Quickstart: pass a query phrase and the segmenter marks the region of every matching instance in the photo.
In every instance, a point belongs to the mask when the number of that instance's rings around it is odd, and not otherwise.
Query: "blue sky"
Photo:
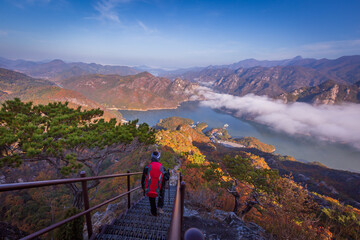
[[[272,0],[207,1],[143,0],[95,0],[89,1],[51,0],[0,0],[0,56],[12,59],[27,59],[31,60],[60,59],[67,61],[79,61],[132,66],[144,64],[155,67],[174,68],[179,67],[202,66],[213,64],[227,64],[248,58],[265,59],[282,59],[297,56],[321,58],[335,58],[340,56],[360,54],[360,0]]]

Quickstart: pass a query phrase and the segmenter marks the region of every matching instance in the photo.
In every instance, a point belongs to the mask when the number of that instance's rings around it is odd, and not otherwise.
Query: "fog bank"
[[[224,94],[215,93],[204,88],[202,94],[207,100],[202,101],[201,104],[218,109],[224,108],[233,111],[237,117],[242,117],[249,118],[254,121],[268,126],[278,131],[293,135],[304,135],[318,138],[319,139],[342,143],[346,143],[360,149],[360,104],[326,105],[315,106],[307,103],[298,103],[286,104],[280,101],[271,99],[265,96],[258,96],[251,94],[241,97]]]

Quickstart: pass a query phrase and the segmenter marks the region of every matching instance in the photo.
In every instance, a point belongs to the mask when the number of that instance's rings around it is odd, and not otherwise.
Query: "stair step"
[[[134,218],[130,218],[120,219],[115,220],[113,225],[122,226],[148,226],[148,225],[152,226],[156,227],[155,226],[160,224],[163,225],[169,225],[171,221],[171,217],[162,217],[144,216],[134,216]]]
[[[133,206],[122,216],[114,221],[112,225],[107,225],[102,234],[98,234],[95,239],[100,240],[138,240],[142,239],[165,240],[167,239],[168,231],[170,224],[174,201],[175,199],[176,187],[170,187],[170,189],[166,189],[164,200],[164,205],[163,209],[164,213],[155,217],[150,214],[150,204],[147,196],[140,200],[137,204]],[[170,193],[170,199],[169,196],[169,191]]]
[[[161,233],[154,231],[150,231],[152,232],[143,232],[139,233],[135,236],[124,236],[108,234],[99,234],[96,238],[96,240],[139,240],[143,239],[156,240],[167,240],[167,232],[165,233]]]
[[[152,232],[150,231],[162,232],[167,233],[170,224],[160,224],[156,225],[152,224],[145,224],[147,225],[129,226],[125,226],[109,225],[106,227],[104,233],[107,234],[117,235],[128,236],[128,235],[132,236],[137,233],[142,232]]]

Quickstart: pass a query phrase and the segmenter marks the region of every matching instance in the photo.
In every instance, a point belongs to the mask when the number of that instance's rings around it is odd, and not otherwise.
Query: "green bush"
[[[56,235],[56,239],[67,240],[83,240],[83,239],[84,217],[82,216],[68,223],[61,226],[58,230]],[[68,218],[80,212],[82,212],[78,209],[73,207],[74,208],[71,208],[66,211],[64,219]]]

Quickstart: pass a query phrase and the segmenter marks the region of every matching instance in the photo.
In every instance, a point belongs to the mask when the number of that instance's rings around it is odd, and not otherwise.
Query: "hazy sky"
[[[12,59],[18,58],[36,60],[60,58],[66,61],[80,61],[122,65],[146,65],[172,68],[176,67],[203,66],[211,64],[226,64],[249,58],[264,59],[278,59],[289,58],[299,55],[318,58],[335,58],[340,56],[360,54],[360,0],[261,0],[216,1],[134,0],[97,0],[93,1],[47,0],[0,0],[0,56]]]

